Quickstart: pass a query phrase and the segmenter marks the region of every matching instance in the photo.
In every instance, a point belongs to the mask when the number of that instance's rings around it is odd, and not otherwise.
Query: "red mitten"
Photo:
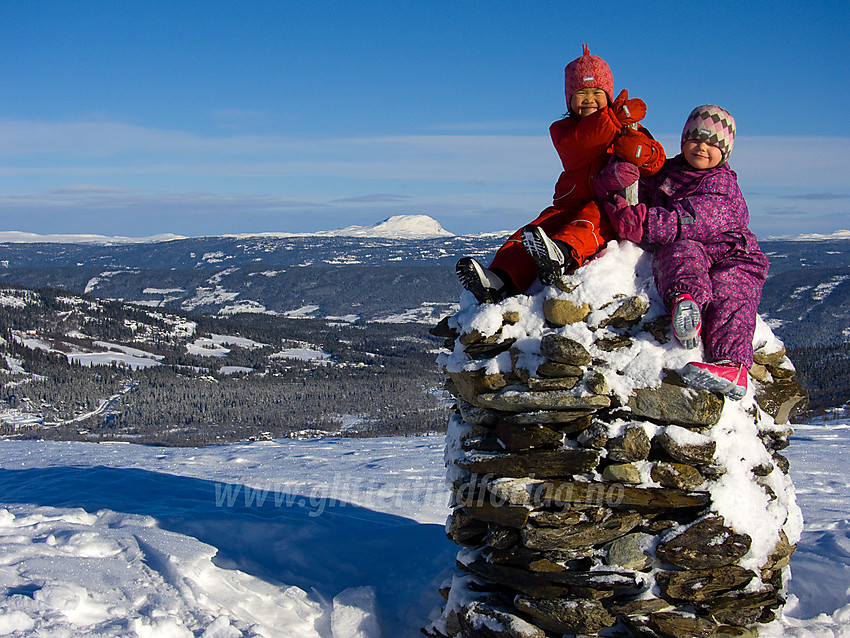
[[[622,125],[625,126],[635,123],[643,119],[646,115],[646,105],[643,100],[636,98],[629,99],[627,90],[623,89],[611,105],[615,116]]]
[[[614,141],[613,149],[615,154],[620,158],[638,167],[645,165],[652,157],[654,152],[652,147],[646,143],[646,137],[634,129],[626,128]]]
[[[617,157],[612,157],[606,166],[599,174],[596,178],[594,186],[598,198],[603,201],[608,199],[611,194],[623,190],[638,180],[640,176],[639,170],[637,166],[631,163],[619,160]]]
[[[604,201],[603,207],[618,236],[636,243],[640,242],[643,237],[643,226],[647,212],[645,204],[638,204],[634,206],[629,206],[624,198],[619,195],[614,195],[611,201]]]

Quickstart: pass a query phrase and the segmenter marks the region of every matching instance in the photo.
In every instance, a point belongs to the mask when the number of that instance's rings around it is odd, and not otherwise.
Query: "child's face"
[[[608,97],[604,90],[593,87],[579,90],[574,93],[570,99],[570,110],[577,115],[582,118],[608,106]]]
[[[693,168],[700,169],[708,169],[713,168],[719,165],[722,159],[722,153],[720,149],[703,141],[697,140],[687,140],[682,145],[682,153],[685,159]]]

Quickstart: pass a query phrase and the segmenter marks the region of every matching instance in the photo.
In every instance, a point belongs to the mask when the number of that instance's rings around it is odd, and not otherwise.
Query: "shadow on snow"
[[[457,548],[446,537],[443,525],[427,524],[321,496],[254,488],[132,468],[70,467],[0,470],[0,499],[4,503],[23,503],[55,507],[80,508],[92,514],[104,508],[115,512],[152,516],[162,529],[193,537],[218,549],[214,561],[219,567],[238,569],[277,585],[293,585],[312,593],[322,602],[328,604],[336,594],[350,587],[374,586],[384,628],[409,629],[425,622],[427,613],[440,602],[435,593],[441,573],[452,563]]]

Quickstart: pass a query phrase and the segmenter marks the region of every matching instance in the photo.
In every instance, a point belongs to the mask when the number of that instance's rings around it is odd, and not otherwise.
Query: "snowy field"
[[[411,438],[289,440],[204,448],[159,448],[130,445],[0,441],[0,636],[112,636],[232,638],[240,637],[413,638],[442,602],[436,590],[458,549],[445,538],[443,524],[446,517],[442,437]],[[793,560],[789,602],[781,619],[761,631],[761,636],[823,637],[850,636],[850,419],[799,425],[787,452],[807,528]]]

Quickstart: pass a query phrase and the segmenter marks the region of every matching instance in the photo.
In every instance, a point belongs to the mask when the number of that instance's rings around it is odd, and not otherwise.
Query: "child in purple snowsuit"
[[[748,210],[734,171],[726,164],[734,142],[735,124],[731,114],[716,105],[696,107],[689,117],[682,133],[682,153],[667,162],[658,174],[648,178],[641,184],[640,203],[630,207],[622,196],[612,192],[638,179],[637,173],[626,163],[611,163],[596,182],[605,195],[603,206],[619,237],[646,245],[653,252],[653,269],[658,292],[671,312],[674,334],[684,347],[694,348],[699,344],[701,330],[705,348],[705,362],[691,362],[681,372],[688,385],[721,393],[732,400],[742,399],[747,389],[747,372],[753,361],[752,343],[760,298],[769,263],[748,226]]]

